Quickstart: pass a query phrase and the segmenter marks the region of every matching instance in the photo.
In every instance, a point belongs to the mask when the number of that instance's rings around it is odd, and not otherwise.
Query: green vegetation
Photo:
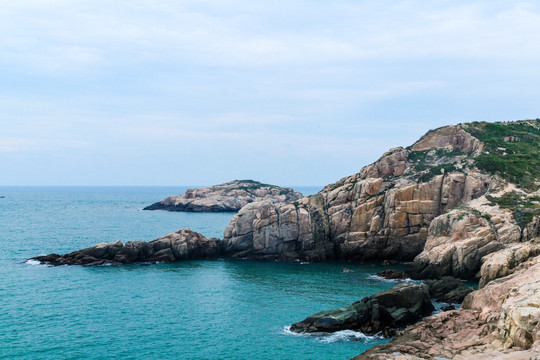
[[[489,221],[491,221],[491,215],[490,215],[486,213],[482,214],[482,217]]]
[[[537,196],[533,197],[527,197],[516,192],[508,192],[499,197],[495,197],[488,195],[485,197],[493,204],[499,205],[502,208],[511,210],[516,221],[522,229],[529,223],[530,223],[535,216],[540,215],[540,203],[536,200]]]
[[[456,168],[455,164],[459,162],[466,155],[458,149],[442,148],[437,149],[431,149],[415,151],[411,151],[408,156],[408,159],[414,172],[418,173],[422,173],[419,178],[419,181],[426,182],[430,180],[434,177],[443,173],[454,171],[463,171],[460,169]]]
[[[476,158],[475,165],[480,169],[493,174],[497,174],[527,191],[536,191],[539,187],[536,183],[540,178],[540,119],[505,123],[495,123],[477,122],[466,124],[470,127],[466,130],[485,144],[483,153]]]
[[[282,188],[278,186],[274,185],[267,184],[252,180],[233,180],[239,184],[236,187],[224,190],[225,193],[228,193],[234,190],[243,190],[249,192],[263,188],[279,189],[279,195],[287,195],[295,190],[288,188]]]
[[[444,169],[444,173],[445,173],[457,170],[455,167],[455,165],[450,163],[451,164],[444,164],[435,166],[430,168],[429,171],[424,174],[421,175],[419,179],[422,182],[426,182],[430,180],[434,177],[442,174]]]

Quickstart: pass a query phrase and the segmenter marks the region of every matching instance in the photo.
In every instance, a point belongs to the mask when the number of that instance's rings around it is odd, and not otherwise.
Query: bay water
[[[25,261],[31,257],[55,252],[62,254],[104,242],[138,240],[151,240],[182,228],[190,228],[207,236],[220,238],[234,213],[189,213],[141,210],[146,206],[168,196],[183,193],[187,187],[0,187],[0,222],[0,359],[347,359],[387,340],[349,331],[320,336],[302,336],[289,333],[288,326],[316,312],[346,306],[371,294],[393,287],[394,283],[377,279],[373,274],[386,268],[380,265],[348,263],[258,262],[246,260],[203,260],[164,264],[91,267],[72,266],[50,267]],[[304,194],[312,194],[320,189],[296,187]],[[353,271],[343,273],[344,266]]]

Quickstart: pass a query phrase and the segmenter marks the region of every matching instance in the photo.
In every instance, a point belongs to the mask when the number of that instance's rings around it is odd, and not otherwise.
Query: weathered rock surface
[[[359,173],[327,186],[316,195],[303,198],[291,204],[272,204],[268,202],[248,205],[235,215],[223,235],[228,254],[258,258],[269,258],[284,259],[295,258],[318,261],[338,258],[356,260],[381,259],[411,260],[423,250],[431,221],[445,211],[483,195],[488,189],[490,176],[472,171],[466,174],[458,171],[447,172],[440,170],[430,175],[423,171],[417,172],[414,156],[418,151],[396,148],[383,155],[378,161],[362,169]],[[451,148],[453,141],[441,141],[450,148],[440,150],[444,155],[456,150]],[[444,161],[460,161],[457,155],[449,160],[443,155]],[[423,182],[418,179],[428,174]],[[442,161],[434,155],[434,161]],[[459,146],[463,145],[461,141],[456,141]]]
[[[426,284],[429,290],[429,294],[432,300],[443,302],[451,304],[461,304],[466,296],[474,290],[472,288],[464,285],[463,282],[458,279],[451,277],[444,277],[437,280],[427,280]]]
[[[182,195],[172,196],[144,208],[144,210],[159,210],[193,212],[236,212],[249,203],[260,201],[269,201],[273,203],[287,203],[300,199],[302,194],[291,189],[265,184],[250,180],[236,180],[222,184],[203,188],[189,189]]]
[[[540,245],[529,243],[520,243],[489,255],[482,259],[483,263],[480,271],[481,275],[479,285],[480,289],[491,281],[511,274],[516,268],[527,260],[540,254]]]
[[[444,127],[429,132],[409,148],[393,148],[374,163],[365,167],[358,173],[327,186],[317,194],[286,204],[264,202],[245,206],[231,221],[224,234],[226,252],[229,256],[262,259],[302,259],[310,261],[321,261],[334,259],[357,260],[386,260],[409,261],[415,259],[414,274],[420,278],[436,278],[447,276],[470,279],[479,279],[484,256],[515,243],[529,241],[540,234],[540,223],[538,195],[531,194],[531,202],[518,209],[505,208],[490,202],[487,196],[500,196],[509,191],[535,188],[531,177],[538,172],[524,162],[527,178],[520,183],[521,189],[509,183],[509,174],[486,170],[485,160],[487,156],[503,163],[506,155],[517,161],[521,159],[534,159],[536,148],[520,157],[527,147],[523,145],[539,125],[539,120],[500,124],[475,123]],[[514,150],[510,155],[492,144],[502,141]],[[505,140],[496,138],[499,133],[506,134]]]
[[[461,309],[431,316],[399,333],[389,344],[377,346],[354,358],[355,360],[396,359],[434,359],[438,358],[455,359],[532,359],[540,355],[540,256],[526,261],[511,275],[491,281],[483,288],[468,295],[465,300]]]
[[[119,241],[108,243],[101,243],[88,248],[63,255],[53,254],[35,257],[31,259],[53,265],[81,265],[90,266],[110,264],[123,264],[139,262],[171,262],[190,259],[215,258],[222,254],[222,245],[220,240],[215,238],[208,239],[202,235],[187,229],[183,229],[149,242],[139,241],[129,241],[124,244]]]
[[[333,332],[346,329],[359,330],[366,334],[375,334],[381,332],[386,336],[392,336],[396,329],[415,322],[432,312],[434,308],[429,298],[427,286],[422,284],[402,283],[389,290],[377,293],[352,304],[348,307],[321,312],[313,315],[298,323],[293,324],[290,329],[295,332]]]
[[[413,277],[418,278],[439,278],[443,276],[452,276],[473,279],[480,269],[483,257],[502,248],[503,244],[498,241],[495,231],[486,219],[475,213],[465,210],[456,209],[436,218],[431,222],[428,232],[428,237],[423,252],[415,258],[412,271]]]

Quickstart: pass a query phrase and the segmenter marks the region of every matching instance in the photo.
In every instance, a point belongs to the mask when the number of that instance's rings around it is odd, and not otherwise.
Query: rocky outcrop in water
[[[129,241],[124,244],[120,241],[108,243],[101,243],[88,248],[72,252],[64,255],[52,254],[44,256],[38,256],[30,259],[55,266],[62,265],[76,265],[93,266],[110,264],[115,265],[139,262],[171,262],[190,259],[215,258],[222,255],[221,240],[214,238],[208,239],[202,235],[187,229],[183,229],[149,242],[139,241]]]
[[[376,347],[355,358],[355,360],[404,359],[433,359],[437,358],[458,359],[532,359],[540,354],[540,256],[525,261],[510,275],[490,282],[480,290],[473,292],[467,296],[461,309],[431,316],[399,333],[390,343]]]
[[[296,332],[307,332],[311,333],[324,332],[332,332],[349,329],[361,331],[366,334],[375,334],[381,332],[386,336],[392,336],[396,329],[413,323],[432,312],[434,308],[431,303],[426,285],[407,283],[402,283],[389,290],[377,293],[352,304],[348,307],[320,312],[311,316],[300,322],[292,325],[290,330]]]
[[[278,186],[265,184],[250,180],[235,180],[222,184],[203,188],[189,189],[182,195],[172,196],[144,208],[144,210],[159,210],[193,212],[236,212],[249,203],[260,201],[269,201],[273,203],[285,203],[294,201],[301,198],[302,194],[289,188],[283,188]]]

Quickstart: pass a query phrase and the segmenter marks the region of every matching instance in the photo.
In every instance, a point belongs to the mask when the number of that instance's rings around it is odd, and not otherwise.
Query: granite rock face
[[[531,243],[520,243],[491,254],[482,259],[483,263],[480,271],[481,275],[479,285],[480,289],[493,280],[507,276],[514,272],[518,267],[529,259],[540,255],[540,245]]]
[[[459,127],[446,127],[431,132],[408,149],[400,148],[392,149],[374,163],[365,167],[358,173],[327,186],[316,195],[305,197],[289,204],[273,204],[269,202],[248,205],[235,215],[224,234],[227,255],[256,258],[290,259],[294,258],[316,261],[335,259],[366,260],[372,259],[377,260],[389,259],[410,261],[423,250],[431,221],[446,211],[482,196],[488,189],[491,180],[490,176],[470,169],[467,173],[461,169],[470,154],[481,149],[481,143]]]
[[[439,278],[443,276],[453,276],[461,278],[473,278],[479,272],[483,257],[502,248],[503,244],[498,241],[494,230],[487,220],[469,211],[453,210],[448,213],[438,217],[431,222],[428,232],[428,237],[423,251],[414,260],[414,265],[412,271],[414,278]]]
[[[402,283],[389,290],[377,293],[352,304],[348,307],[320,312],[311,316],[300,322],[292,325],[290,329],[295,332],[308,332],[312,333],[323,332],[332,332],[349,329],[361,331],[366,334],[375,334],[381,332],[386,336],[392,336],[396,329],[413,323],[432,312],[434,308],[430,300],[427,286],[422,284]]]
[[[302,194],[291,189],[265,184],[250,180],[236,180],[222,184],[204,188],[188,189],[183,195],[171,196],[161,201],[144,208],[144,210],[159,210],[193,212],[235,212],[239,210],[244,206],[250,203],[258,201],[269,201],[273,203],[285,203],[294,201],[301,198]]]
[[[63,255],[53,254],[35,257],[30,259],[55,266],[62,265],[78,265],[91,266],[111,264],[115,265],[142,262],[172,262],[190,259],[215,258],[222,255],[222,245],[220,240],[215,238],[208,239],[202,235],[187,229],[183,229],[149,242],[141,241],[129,241],[124,244],[119,241],[108,243],[101,243],[88,248]]]

